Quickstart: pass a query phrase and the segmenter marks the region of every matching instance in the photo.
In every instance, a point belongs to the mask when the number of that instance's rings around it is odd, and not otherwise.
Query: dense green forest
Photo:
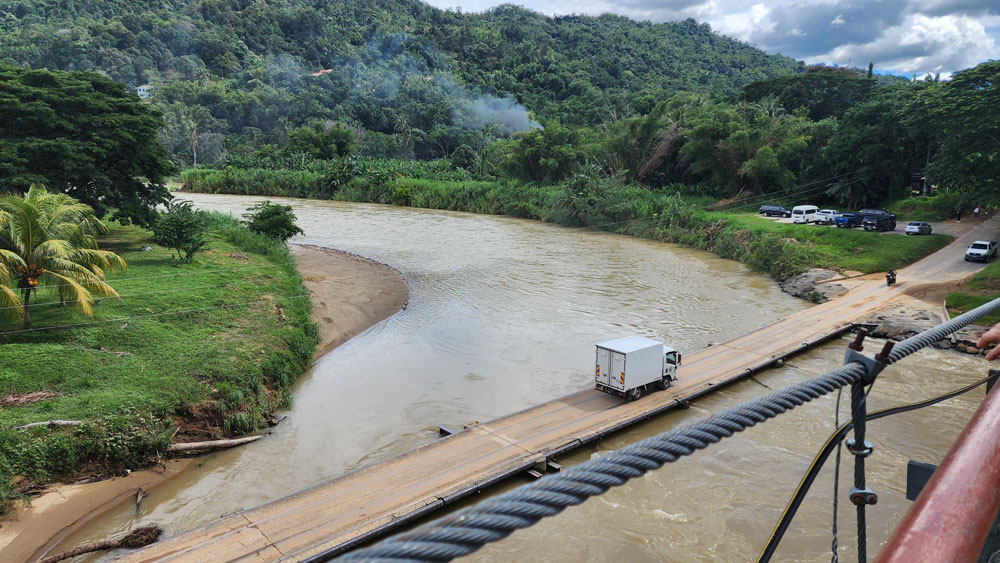
[[[941,202],[943,215],[980,204],[1000,204],[1000,115],[992,108],[1000,107],[1000,60],[958,72],[951,81],[884,82],[842,69],[815,66],[792,78],[750,84],[741,98],[716,98],[690,93],[677,94],[657,103],[647,114],[619,119],[596,127],[568,127],[556,121],[477,150],[457,151],[448,159],[414,165],[405,161],[358,157],[316,159],[317,149],[300,143],[297,150],[267,147],[242,157],[228,156],[224,173],[192,171],[184,175],[197,187],[211,191],[309,197],[341,197],[339,190],[385,186],[391,192],[393,183],[400,177],[439,181],[475,180],[532,186],[561,186],[570,196],[582,195],[598,186],[638,186],[651,190],[729,201],[734,209],[754,209],[765,201],[829,204],[848,209],[881,206],[919,191],[939,190],[953,195]],[[396,202],[389,194],[377,201]]]
[[[479,15],[437,10],[415,0],[377,0],[342,2],[235,0],[150,0],[133,2],[85,0],[0,0],[0,61],[22,67],[101,72],[131,88],[149,83],[153,88],[152,106],[166,116],[161,139],[179,165],[218,161],[227,153],[246,152],[267,143],[285,146],[293,129],[317,121],[340,123],[356,131],[360,151],[371,156],[431,158],[449,155],[462,143],[478,149],[499,137],[538,126],[533,120],[557,120],[568,126],[593,126],[633,114],[647,114],[658,101],[682,90],[713,95],[733,95],[750,82],[801,71],[802,65],[786,57],[768,55],[745,44],[715,34],[692,20],[662,24],[639,23],[618,16],[549,18],[508,4]]]
[[[967,199],[996,200],[1000,133],[1000,63],[992,61],[958,73],[950,81],[914,81],[839,68],[803,65],[715,34],[692,20],[662,24],[636,22],[616,16],[548,18],[508,4],[477,15],[437,10],[415,0],[340,2],[225,0],[184,1],[0,0],[0,65],[9,65],[8,77],[40,67],[102,72],[129,89],[149,83],[154,94],[142,103],[163,115],[157,139],[175,165],[246,171],[226,173],[229,186],[239,177],[282,187],[269,193],[315,194],[324,197],[356,180],[375,183],[428,169],[434,179],[468,179],[550,185],[596,182],[736,200],[750,208],[761,198],[833,204],[850,208],[881,205],[930,186],[965,191]],[[43,178],[29,175],[16,164],[0,170],[0,183],[16,186]],[[20,119],[5,131],[44,130]],[[423,167],[404,164],[409,160],[436,161]]]

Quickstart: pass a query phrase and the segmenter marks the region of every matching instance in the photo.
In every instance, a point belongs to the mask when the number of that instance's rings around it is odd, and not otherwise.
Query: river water
[[[408,308],[323,356],[293,389],[293,409],[267,440],[204,457],[196,466],[159,488],[136,509],[130,505],[104,516],[63,542],[52,553],[89,541],[116,536],[140,524],[159,523],[172,535],[401,453],[438,438],[437,426],[488,420],[592,386],[593,344],[632,333],[665,341],[685,353],[735,337],[808,306],[782,293],[770,279],[704,252],[610,234],[503,217],[374,205],[270,198],[292,205],[305,234],[293,242],[343,249],[393,266],[405,275],[412,294]],[[835,397],[826,397],[575,507],[466,558],[477,561],[634,561],[749,560],[756,557],[804,470],[833,427]],[[877,451],[868,461],[868,483],[881,497],[878,505],[868,509],[869,549],[874,554],[905,511],[905,466],[908,458],[937,463],[983,396],[979,390],[943,405],[871,423],[868,434]],[[790,360],[789,365],[721,389],[695,402],[690,409],[672,412],[563,457],[564,466],[577,463],[829,369],[842,362],[844,342],[834,342]],[[931,349],[884,371],[869,400],[872,409],[916,401],[981,378],[987,369],[983,360]],[[833,471],[825,469],[778,552],[781,559],[829,560]],[[849,557],[855,548],[853,509],[845,500],[853,470],[846,456],[841,470],[840,554]],[[238,214],[261,198],[183,194],[202,208]],[[841,412],[848,413],[846,393]]]

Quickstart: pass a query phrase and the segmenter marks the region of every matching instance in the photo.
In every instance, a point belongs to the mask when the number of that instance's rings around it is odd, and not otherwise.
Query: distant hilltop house
[[[136,87],[136,93],[140,99],[147,99],[152,97],[153,93],[153,87],[147,84]]]

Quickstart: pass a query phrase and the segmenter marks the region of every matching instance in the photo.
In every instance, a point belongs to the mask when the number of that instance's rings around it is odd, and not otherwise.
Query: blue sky
[[[1000,0],[638,0],[521,0],[510,2],[547,15],[616,13],[636,19],[660,22],[691,18],[709,24],[718,33],[744,41],[772,54],[779,53],[807,62],[866,67],[870,60],[881,71],[907,76],[939,73],[946,79],[952,73],[988,60],[1000,59]],[[482,11],[503,3],[497,0],[423,0],[434,7],[472,12]]]

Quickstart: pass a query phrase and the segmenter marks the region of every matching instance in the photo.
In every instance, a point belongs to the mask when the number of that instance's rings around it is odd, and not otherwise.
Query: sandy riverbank
[[[298,263],[298,268],[304,279],[304,284],[313,294],[312,320],[319,326],[320,341],[313,358],[318,358],[366,329],[405,308],[409,297],[409,290],[401,274],[385,265],[352,254],[325,248],[295,244],[292,248]]]
[[[354,255],[322,247],[292,245],[306,287],[311,292],[314,306],[312,316],[319,329],[320,340],[314,358],[318,358],[339,345],[406,307],[409,295],[408,287],[400,273],[382,264]],[[31,506],[18,505],[11,515],[0,522],[0,561],[31,561],[67,535],[106,511],[125,502],[134,502],[136,490],[142,486],[151,496],[156,494],[155,487],[177,475],[193,462],[194,458],[168,461],[164,466],[150,470],[133,472],[127,476],[86,484],[65,484],[53,486],[31,500]]]

